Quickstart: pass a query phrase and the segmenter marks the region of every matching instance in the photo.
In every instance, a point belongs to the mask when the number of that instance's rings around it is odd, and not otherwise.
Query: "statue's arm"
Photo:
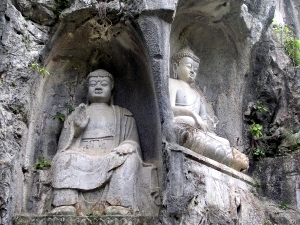
[[[86,105],[82,103],[77,107],[76,108],[73,113],[73,123],[72,123],[74,130],[74,137],[76,138],[80,136],[86,127],[89,121],[89,116],[88,116],[86,111],[87,107]]]
[[[76,138],[77,138],[81,135],[87,124],[89,120],[89,118],[86,114],[86,105],[84,104],[80,104],[67,118],[64,123],[64,124],[59,140],[58,147],[58,151],[64,151],[70,148],[75,142]]]
[[[169,95],[171,107],[172,107],[176,105],[176,101],[177,89],[176,80],[172,78],[169,78]]]
[[[121,141],[120,145],[113,150],[117,152],[117,153],[121,155],[130,154],[134,152],[136,152],[141,158],[141,153],[138,133],[136,125],[135,120],[131,112],[126,109],[122,109],[124,110],[123,126],[124,137]]]
[[[201,100],[200,103],[200,110],[199,114],[205,124],[207,125],[207,117],[206,108],[205,104],[203,100]]]
[[[182,116],[187,116],[193,118],[196,123],[202,130],[207,131],[207,126],[206,121],[203,120],[200,115],[199,115],[184,107],[180,106],[176,106],[176,99],[178,88],[177,80],[173,79],[174,78],[169,78],[169,90],[170,102],[174,116],[174,118]],[[206,120],[206,115],[205,108],[204,109],[205,118]]]
[[[199,115],[193,112],[192,111],[181,106],[173,106],[172,109],[175,119],[177,117],[183,116],[187,116],[193,118],[196,123],[197,125],[198,123],[199,128],[206,132],[208,128],[207,125],[206,121],[202,119]]]

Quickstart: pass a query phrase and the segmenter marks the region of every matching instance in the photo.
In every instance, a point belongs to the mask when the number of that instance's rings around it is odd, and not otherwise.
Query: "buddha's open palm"
[[[74,124],[75,128],[84,129],[87,125],[89,121],[89,116],[87,116],[86,110],[87,106],[86,105],[82,103],[75,109],[74,114],[75,114],[74,118]]]

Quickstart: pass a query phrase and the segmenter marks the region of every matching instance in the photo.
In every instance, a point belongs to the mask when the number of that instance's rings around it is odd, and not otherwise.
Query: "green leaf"
[[[65,121],[66,115],[63,114],[58,112],[57,114],[52,117],[54,119],[52,120],[57,119],[58,119],[62,121],[63,123]]]

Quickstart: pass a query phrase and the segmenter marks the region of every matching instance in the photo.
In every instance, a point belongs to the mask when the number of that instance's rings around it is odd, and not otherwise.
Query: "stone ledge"
[[[175,149],[174,148],[170,150],[176,152],[181,152],[188,158],[194,161],[198,162],[216,170],[228,175],[234,178],[238,179],[247,183],[253,186],[254,184],[255,186],[253,179],[247,175],[243,173],[237,171],[227,166],[216,161],[201,155],[190,150],[185,148],[181,148]]]
[[[111,216],[85,216],[87,217],[81,216],[48,216],[26,215],[15,215],[13,219],[13,224],[16,225],[153,225],[158,219],[157,217],[143,216],[117,216],[119,215]]]

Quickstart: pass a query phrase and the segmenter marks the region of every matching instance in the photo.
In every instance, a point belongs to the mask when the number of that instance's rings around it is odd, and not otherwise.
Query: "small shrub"
[[[259,160],[264,157],[266,153],[265,152],[264,150],[260,148],[257,148],[253,151],[254,159]],[[262,167],[260,167],[258,169],[260,173],[262,171]]]
[[[67,109],[68,113],[68,115],[72,113],[75,109],[72,105],[66,104],[61,108]]]
[[[265,156],[265,151],[262,149],[257,148],[257,150],[256,148],[253,154],[260,157]]]
[[[52,117],[54,121],[54,119],[62,120],[60,121],[64,122],[67,116],[68,115],[70,114],[75,110],[73,106],[68,104],[65,104],[62,106],[58,108],[62,108],[66,110],[67,115],[61,112],[57,112],[56,115],[55,115]]]
[[[260,112],[267,112],[268,111],[268,107],[259,102],[257,105],[257,110]]]
[[[281,203],[279,206],[280,209],[285,210],[288,208],[286,204],[285,203]]]
[[[13,108],[12,110],[13,114],[17,115],[18,113],[19,115],[20,111],[18,108]]]
[[[46,75],[50,75],[49,71],[47,70],[46,69],[46,68],[40,66],[38,63],[34,62],[35,63],[31,63],[30,68],[37,71],[37,72],[43,76],[44,79]]]
[[[263,132],[262,131],[263,127],[259,124],[254,123],[250,125],[250,132],[253,136],[257,137],[261,137],[263,136]]]
[[[31,20],[32,19],[32,15],[31,14],[23,17],[25,18],[23,19],[27,20]]]
[[[51,167],[51,161],[47,159],[43,158],[42,158],[35,164],[35,168],[39,170],[47,169],[47,168]]]
[[[300,40],[296,38],[296,36],[290,28],[286,25],[275,25],[274,23],[273,28],[273,29],[277,35],[280,40],[283,47],[286,53],[291,59],[293,63],[294,66],[300,66]]]
[[[57,112],[57,114],[52,117],[54,121],[54,119],[62,120],[60,121],[64,122],[65,121],[66,115],[61,113]]]

